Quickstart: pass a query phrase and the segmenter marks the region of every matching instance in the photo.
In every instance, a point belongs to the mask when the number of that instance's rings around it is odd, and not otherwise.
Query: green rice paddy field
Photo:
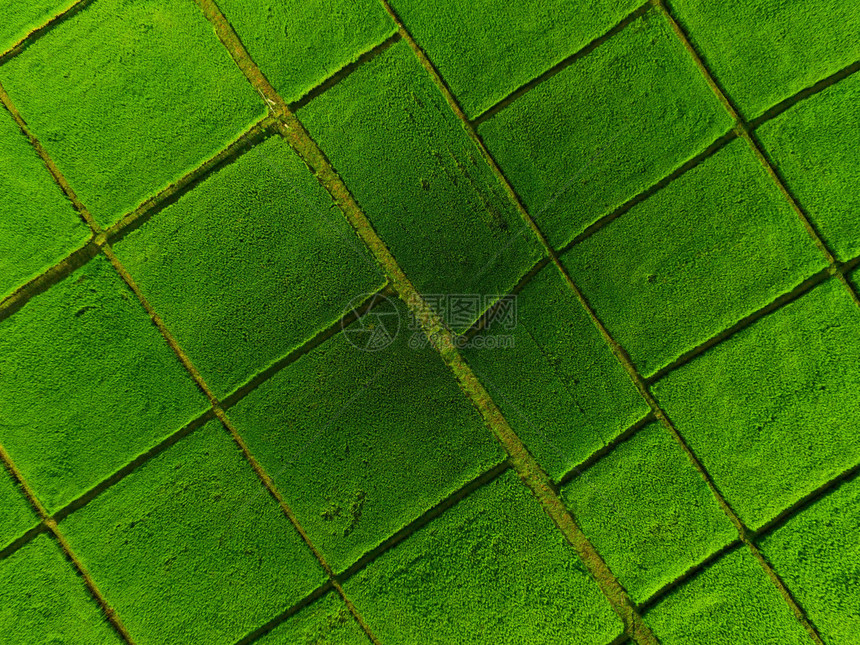
[[[0,645],[557,645],[860,645],[860,10],[849,0],[616,0],[517,2],[505,0],[0,0]]]

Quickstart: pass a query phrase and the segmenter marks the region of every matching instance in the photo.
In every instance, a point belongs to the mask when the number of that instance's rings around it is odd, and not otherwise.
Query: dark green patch
[[[71,544],[135,639],[142,643],[232,643],[296,602],[325,580],[324,572],[271,495],[266,491],[239,450],[220,423],[213,421],[150,461],[60,524]]]
[[[553,478],[558,479],[648,412],[649,408],[557,270],[550,266],[540,272],[517,297],[512,309],[500,310],[486,331],[480,332],[462,352],[509,422],[531,452]]]
[[[757,529],[816,488],[860,461],[860,368],[860,312],[838,280],[832,279],[798,300],[759,321],[673,373],[654,387],[655,394],[734,509],[752,529]]]
[[[369,645],[370,642],[341,599],[335,592],[329,592],[326,596],[307,607],[265,636],[253,642],[259,645]]]
[[[192,3],[169,0],[99,0],[51,31],[0,69],[0,78],[21,113],[69,181],[74,190],[102,225],[109,226],[152,194],[165,187],[220,150],[265,113],[264,105],[218,40],[199,8]]]
[[[817,0],[813,2],[799,2],[764,0],[732,0],[721,2],[709,0],[671,0],[672,9],[687,29],[693,43],[704,56],[706,63],[746,117],[754,118],[775,104],[860,58],[860,13],[852,3],[839,0]]]
[[[860,632],[860,480],[853,479],[789,520],[786,524],[764,539],[761,544],[764,553],[829,645],[852,645]]]
[[[539,257],[538,244],[465,131],[406,43],[399,42],[298,112],[313,136],[320,143],[404,271],[422,293],[489,294],[506,293]],[[469,324],[454,325],[459,331]]]
[[[564,497],[583,530],[635,602],[641,602],[737,537],[735,529],[688,458],[662,425],[653,422],[565,487]]]
[[[24,495],[20,487],[4,466],[0,465],[0,550],[26,531],[37,524],[38,517]]]
[[[660,14],[648,13],[590,54],[533,89],[479,128],[483,138],[552,245],[560,248],[602,215],[607,214],[700,152],[731,127],[732,121]]]
[[[765,123],[756,132],[791,190],[837,257],[844,261],[860,254],[860,109],[860,74],[856,74],[801,102],[772,121]]]
[[[350,300],[378,290],[384,282],[375,263],[324,189],[279,136],[258,146],[224,168],[115,246],[115,251],[215,394],[222,396],[341,317],[347,311]]]
[[[663,600],[647,614],[646,619],[663,645],[737,645],[741,643],[792,645],[810,645],[811,640],[759,563],[747,549],[738,549],[725,556]]]
[[[289,102],[298,99],[344,66],[355,61],[360,55],[394,33],[396,27],[379,0],[304,0],[300,3],[268,0],[220,0],[218,4],[234,28],[253,59],[283,99]]]
[[[0,0],[0,53],[2,53],[26,36],[30,32],[46,23],[55,15],[62,12],[74,4],[74,0],[28,0],[24,3],[19,0]]]
[[[374,633],[385,643],[420,643],[446,645],[453,643],[491,643],[501,645],[540,643],[544,645],[604,645],[621,632],[621,624],[597,586],[584,569],[572,547],[558,531],[522,482],[510,472],[475,492],[344,583],[346,590]]]
[[[609,30],[640,3],[636,0],[607,1],[600,0],[584,3],[549,0],[538,3],[521,4],[504,0],[484,0],[478,5],[468,0],[455,0],[439,3],[422,0],[391,0],[392,5],[443,76],[467,114],[474,116],[490,107],[515,90]]]
[[[86,241],[90,232],[61,191],[26,138],[8,113],[0,109],[0,210],[0,299],[60,260]]]
[[[107,621],[98,605],[90,595],[83,581],[65,559],[58,545],[48,535],[41,535],[0,563],[0,641],[9,645],[29,643],[73,643],[77,645],[97,645],[118,644],[123,642]]]
[[[406,308],[400,307],[401,329],[393,344],[377,351],[365,351],[349,343],[363,340],[356,325],[294,362],[229,410],[229,415],[261,464],[270,473],[310,537],[335,570],[343,570],[368,551],[461,486],[501,461],[504,454],[458,387],[451,373],[432,349],[416,350],[409,348],[410,331],[405,328]],[[388,322],[376,319],[376,310],[362,320],[363,329]]]
[[[826,265],[825,260],[768,174],[743,141],[738,139],[572,249],[563,260],[614,338],[624,347],[645,377],[744,317],[774,300]]]
[[[0,440],[44,505],[54,512],[206,409],[206,401],[139,304],[106,259],[100,255],[59,284],[31,300],[22,310],[0,323]]]

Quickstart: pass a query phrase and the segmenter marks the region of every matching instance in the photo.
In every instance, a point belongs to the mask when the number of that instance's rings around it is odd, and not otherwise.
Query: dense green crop
[[[855,75],[801,102],[783,114],[759,128],[756,133],[775,162],[779,171],[824,238],[839,259],[847,260],[860,254],[860,109],[860,76]]]
[[[329,592],[326,596],[307,607],[265,636],[254,642],[260,645],[369,645],[370,642],[341,599],[335,592]]]
[[[0,645],[646,645],[860,645],[860,152],[860,14],[849,0],[586,0],[0,0]],[[442,332],[428,340],[414,316],[426,305],[441,314]]]
[[[811,641],[803,628],[796,620],[774,584],[767,576],[762,567],[746,548],[733,551],[672,593],[647,614],[646,620],[664,645],[738,645],[742,643],[793,645],[811,645]]]
[[[634,601],[641,602],[731,541],[737,535],[733,526],[688,458],[662,425],[651,423],[564,488],[565,499],[585,532]]]
[[[61,528],[110,603],[117,609],[138,644],[206,643],[213,645],[232,643],[302,598],[325,579],[323,570],[270,494],[264,489],[251,468],[220,423],[213,421],[150,461],[61,523]]]
[[[426,293],[485,294],[506,293],[539,257],[538,244],[441,95],[428,77],[407,44],[399,42],[299,111],[301,119],[326,151],[398,261],[419,290]],[[456,325],[458,331],[469,325]]]
[[[17,0],[0,0],[0,54],[8,49],[34,29],[44,24],[52,17],[74,4],[74,0],[28,0],[24,2]]]
[[[172,433],[205,409],[206,401],[136,299],[104,257],[99,256],[45,293],[32,299],[21,311],[0,323],[0,442],[8,450],[42,502],[52,512],[74,499],[168,434]]]
[[[67,562],[57,544],[48,535],[41,535],[0,563],[0,641],[9,645],[29,643],[73,643],[77,645],[117,645],[123,642],[112,629],[97,604],[89,594],[84,583]]]
[[[731,0],[720,2],[709,0],[670,0],[674,10],[688,31],[693,43],[703,53],[706,63],[746,117],[754,118],[773,105],[860,58],[860,15],[854,3],[841,0],[817,0],[811,2],[760,0]]]
[[[38,518],[17,483],[5,468],[0,467],[0,513],[0,550],[7,545],[25,531],[35,525]]]
[[[379,0],[303,0],[299,3],[275,2],[268,0],[219,0],[218,5],[224,12],[254,60],[282,98],[288,101],[296,100],[344,66],[356,60],[358,56],[394,33],[395,27]]]
[[[258,146],[219,172],[116,245],[115,251],[217,396],[222,396],[342,316],[351,299],[377,291],[384,283],[376,264],[325,191],[280,136]]]
[[[586,3],[567,2],[563,0],[547,0],[537,3],[522,4],[505,0],[484,0],[477,5],[469,0],[452,0],[436,3],[419,0],[391,0],[392,5],[444,77],[467,114],[474,116],[490,107],[521,86],[606,32],[639,4],[636,0],[596,0]]]
[[[336,570],[341,570],[455,490],[499,462],[504,455],[474,409],[462,395],[451,374],[432,349],[413,350],[409,346],[410,334],[406,328],[405,309],[400,307],[403,327],[392,345],[374,352],[361,350],[348,342],[355,336],[340,335],[290,365],[229,410],[229,415],[262,465],[270,473],[313,541]],[[373,311],[364,321],[369,326],[375,318]]]
[[[765,554],[829,645],[852,645],[860,632],[860,505],[860,480],[855,479],[841,485],[838,489],[792,518],[783,526],[764,539],[761,545]]]
[[[69,252],[81,246],[89,236],[89,229],[76,213],[9,114],[0,110],[0,237],[0,299],[66,256]]]
[[[709,145],[732,126],[730,118],[660,14],[649,12],[590,54],[527,93],[480,127],[481,135],[552,245],[561,247],[589,225],[636,195]]]
[[[566,645],[605,645],[621,632],[621,624],[578,559],[574,550],[557,531],[531,494],[510,471],[462,501],[351,578],[345,586],[366,621],[383,642],[392,645],[472,643]]]
[[[501,317],[478,337],[499,342],[509,337],[513,347],[487,347],[474,342],[462,352],[530,451],[553,478],[558,479],[648,412],[648,407],[619,363],[557,270],[551,266],[540,272],[517,297],[515,327],[509,330]]]
[[[74,190],[102,225],[112,224],[154,192],[165,187],[221,149],[266,112],[263,101],[248,84],[194,3],[169,0],[99,0],[57,27],[0,68],[0,78],[21,113],[66,176]]]
[[[648,375],[790,289],[827,264],[772,180],[743,141],[738,139],[578,245],[562,258],[614,338],[625,348],[642,373]]]
[[[759,321],[673,373],[655,386],[655,394],[734,509],[753,530],[760,527],[797,501],[860,460],[860,403],[856,394],[860,389],[860,312],[838,280],[830,280],[803,297]]]

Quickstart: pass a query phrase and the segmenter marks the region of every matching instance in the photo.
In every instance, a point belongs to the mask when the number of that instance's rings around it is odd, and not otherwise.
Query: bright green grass
[[[856,74],[796,105],[772,121],[765,123],[756,132],[789,187],[838,258],[847,260],[860,254],[860,109],[860,74]]]
[[[827,264],[781,193],[744,142],[737,139],[715,154],[575,247],[562,258],[613,337],[625,348],[640,371],[646,376],[766,304]]]
[[[369,640],[336,592],[330,592],[310,606],[301,610],[271,632],[253,643],[259,645],[370,645]]]
[[[601,216],[610,212],[701,151],[731,127],[732,121],[660,14],[649,12],[591,53],[527,93],[480,127],[480,134],[553,246],[561,247]]]
[[[704,55],[705,62],[747,118],[754,118],[773,105],[860,58],[860,15],[855,4],[841,0],[815,0],[808,2],[797,0],[730,0],[723,2],[708,0],[671,0],[672,9],[687,30],[695,47]]]
[[[0,53],[5,51],[27,35],[31,31],[47,22],[55,15],[63,11],[74,4],[74,0],[28,0],[24,3],[19,0],[0,0]]]
[[[742,548],[733,551],[672,593],[647,614],[646,619],[663,645],[737,645],[741,643],[783,645],[811,645],[811,640],[761,566],[747,549]]]
[[[538,3],[521,4],[507,0],[453,0],[437,3],[420,0],[392,0],[391,4],[440,72],[469,116],[475,116],[607,31],[641,3],[636,0],[595,0],[585,3],[548,0]]]
[[[0,550],[37,523],[38,517],[26,499],[20,487],[5,467],[0,466]]]
[[[809,493],[860,460],[860,340],[860,312],[838,280],[833,279],[720,344],[659,382],[654,390],[661,403],[728,501],[750,528],[757,529]]]
[[[53,179],[26,138],[8,113],[0,109],[0,234],[0,299],[60,260],[73,250],[81,246],[89,236],[89,229],[80,218]]]
[[[387,645],[491,643],[495,645],[520,645],[527,642],[545,645],[605,645],[621,632],[621,624],[571,548],[526,487],[510,471],[463,500],[345,582],[345,588],[374,633]]]
[[[327,154],[410,279],[424,293],[490,294],[506,293],[539,257],[537,243],[462,127],[405,42],[400,42],[350,75],[346,79],[299,111],[300,117]]]
[[[264,104],[236,66],[195,3],[170,0],[99,0],[50,32],[0,69],[0,78],[21,113],[69,181],[73,189],[102,225],[110,225],[147,198],[219,151],[265,113]]]
[[[761,546],[766,556],[789,589],[815,625],[828,645],[854,645],[860,632],[860,507],[860,481],[856,477],[793,517],[784,525],[762,540]]]
[[[379,0],[304,0],[299,3],[281,0],[220,0],[218,4],[254,60],[282,98],[289,102],[299,98],[344,66],[356,60],[358,56],[394,33],[396,27]]]
[[[351,299],[376,291],[384,284],[376,264],[324,189],[279,136],[262,143],[220,171],[116,245],[115,251],[211,388],[219,398],[345,314]]]
[[[634,601],[641,602],[737,537],[735,529],[688,458],[662,425],[652,422],[564,488],[564,498],[586,534]]]
[[[392,345],[373,353],[355,348],[342,333],[290,365],[230,409],[229,415],[261,464],[270,473],[310,537],[335,570],[342,570],[448,495],[503,459],[503,452],[457,385],[453,376],[433,349],[413,350],[408,347],[410,333],[405,327],[406,308],[400,307],[403,327]]]
[[[0,323],[0,440],[43,503],[51,512],[68,503],[205,409],[206,401],[126,285],[101,255],[60,283],[30,301],[22,310]]]
[[[266,491],[224,428],[214,420],[150,461],[61,523],[61,528],[108,601],[116,609],[135,640],[142,645],[183,643],[212,645],[232,643],[301,599],[326,579],[323,570],[271,495]]]
[[[554,267],[550,266],[541,271],[518,295],[515,329],[507,330],[500,319],[480,336],[488,339],[512,336],[514,346],[507,348],[487,348],[475,344],[464,349],[462,353],[499,406],[510,424],[552,478],[558,479],[648,412],[648,407],[580,304]]]
[[[117,645],[123,642],[107,621],[96,602],[90,595],[83,581],[65,559],[58,545],[44,533],[0,563],[0,642],[10,645],[31,644]]]

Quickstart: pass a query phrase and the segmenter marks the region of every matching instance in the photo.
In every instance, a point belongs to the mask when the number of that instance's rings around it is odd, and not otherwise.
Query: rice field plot
[[[756,130],[756,136],[760,139],[779,172],[817,229],[839,260],[847,261],[860,254],[860,112],[857,108],[860,97],[860,77],[854,75],[799,103]]]
[[[46,292],[35,297],[13,316],[0,323],[0,440],[49,513],[60,509],[203,412],[209,405],[135,297],[104,257],[99,256]]]
[[[743,140],[735,140],[663,189],[637,205],[562,256],[562,260],[612,335],[623,346],[643,375],[648,377],[670,362],[790,290],[827,265],[798,218]]]
[[[671,7],[710,69],[746,118],[754,119],[771,107],[860,59],[860,17],[851,4],[834,0],[818,0],[806,3],[761,0],[712,3],[705,0],[670,0]]]
[[[325,581],[325,574],[312,553],[274,499],[266,492],[237,446],[219,422],[212,421],[163,452],[59,524],[105,597],[122,615],[136,643],[206,642],[215,644],[233,643],[299,600]]]
[[[660,402],[741,519],[752,529],[760,528],[820,486],[860,462],[860,440],[858,436],[860,409],[856,394],[860,385],[860,312],[838,281],[832,280],[817,287],[804,296],[760,320],[658,382],[654,390]]]
[[[264,0],[219,0],[218,5],[254,60],[283,99],[289,102],[296,101],[393,34],[396,27],[378,0],[306,0],[299,4]]]
[[[230,143],[266,113],[264,101],[245,80],[194,3],[169,0],[99,0],[64,21],[0,68],[0,80],[20,113],[51,156],[85,206],[101,226],[110,226],[153,194],[167,187]]]
[[[548,265],[509,304],[510,312],[499,309],[487,328],[478,332],[463,348],[463,355],[484,383],[530,451],[553,478],[558,480],[648,413],[649,408],[556,269]]]
[[[427,294],[471,294],[486,295],[506,293],[540,258],[542,252],[500,184],[406,43],[398,42],[297,112],[300,118],[324,149],[337,171],[342,175],[375,228],[420,292]],[[452,324],[457,332],[468,328],[473,320]]]
[[[608,215],[701,152],[729,130],[733,122],[663,18],[651,10],[588,55],[576,61],[519,98],[479,126],[481,136],[554,248],[561,248],[603,216]]]
[[[513,473],[508,472],[463,500],[352,577],[345,587],[374,632],[391,644],[421,642],[438,644],[469,641],[512,645],[524,642],[540,642],[548,645],[608,643],[620,633],[620,623],[570,547],[554,530],[551,522]]]
[[[0,301],[83,245],[89,239],[91,232],[55,183],[27,139],[9,114],[0,111],[0,192],[3,196],[2,209],[3,216],[0,220]]]
[[[456,0],[437,4],[416,0],[391,0],[390,4],[445,78],[467,115],[474,117],[610,30],[641,3],[634,0],[607,1],[597,0],[586,5],[553,0],[525,6],[500,0],[484,0],[477,12],[475,5],[467,0]]]
[[[502,461],[504,454],[437,355],[429,348],[411,349],[404,306],[379,314],[376,308],[343,333],[295,361],[229,409],[230,418],[292,508],[312,540],[335,571],[340,572],[455,491]],[[361,344],[373,325],[390,325],[389,316],[401,315],[402,328],[390,344],[373,352]]]
[[[376,264],[324,190],[279,136],[265,141],[220,170],[116,244],[115,252],[215,394],[222,397],[342,317],[351,307],[382,287],[384,281]]]

